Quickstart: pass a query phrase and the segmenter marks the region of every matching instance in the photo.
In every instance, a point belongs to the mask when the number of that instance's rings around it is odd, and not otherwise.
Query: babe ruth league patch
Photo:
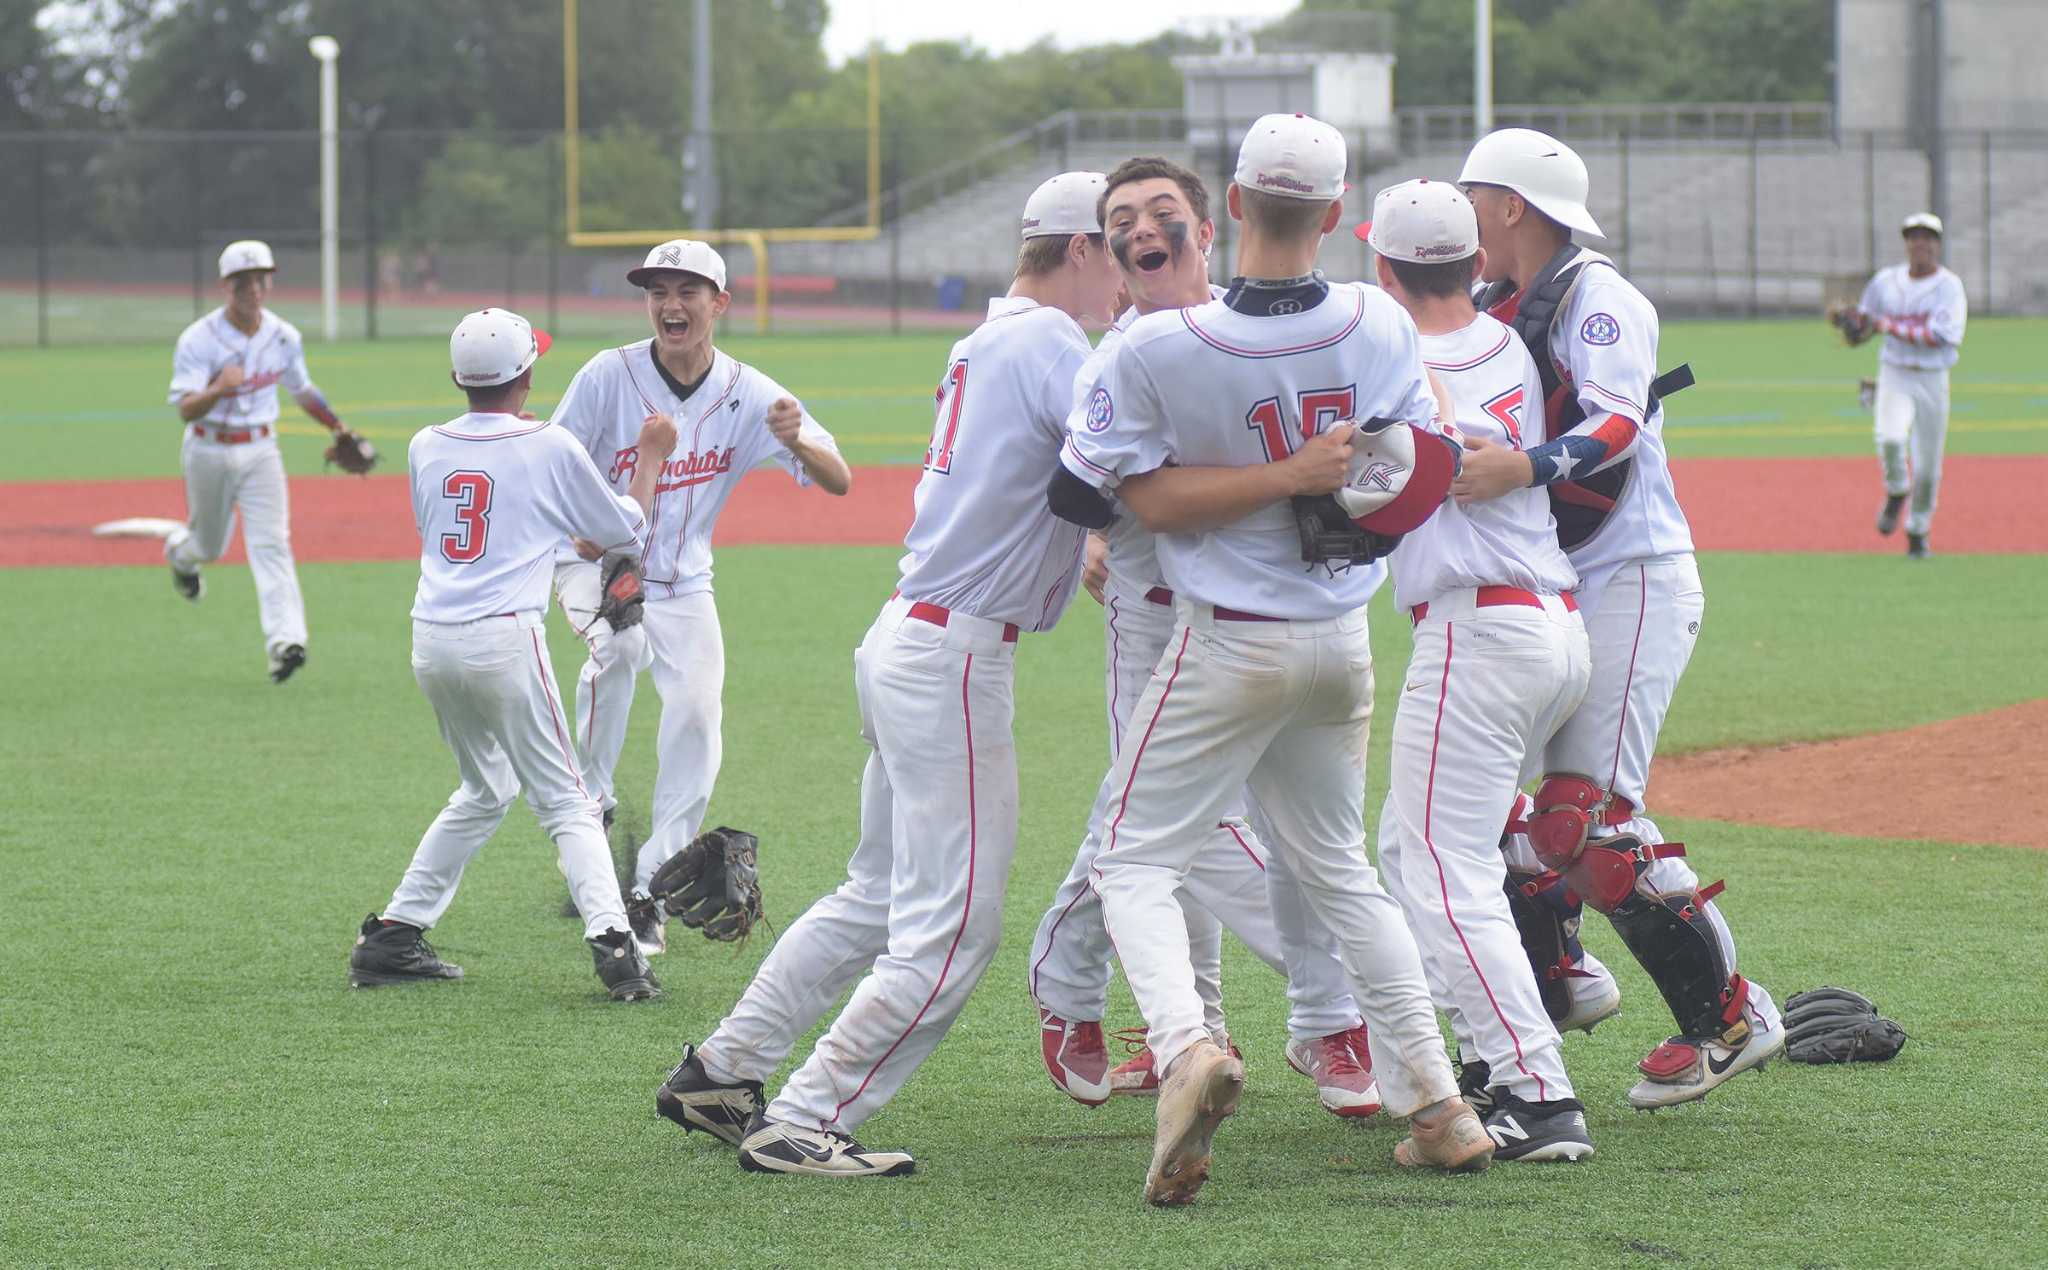
[[[1086,415],[1086,426],[1091,433],[1101,433],[1111,425],[1114,415],[1111,395],[1105,387],[1097,387],[1090,397]]]
[[[1619,338],[1619,323],[1610,315],[1603,312],[1590,316],[1583,324],[1581,330],[1582,339],[1588,344],[1604,346],[1615,344]]]

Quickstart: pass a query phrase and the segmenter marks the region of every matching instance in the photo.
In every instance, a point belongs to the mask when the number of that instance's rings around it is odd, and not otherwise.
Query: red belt
[[[942,628],[948,626],[952,611],[940,606],[920,601],[911,603],[908,616]],[[1015,623],[1004,623],[1002,639],[1007,643],[1015,643],[1018,637],[1019,629]]]
[[[193,434],[205,438],[210,438],[223,444],[243,444],[269,436],[271,431],[269,425],[259,425],[253,428],[241,429],[209,428],[195,422],[192,426]]]
[[[1219,606],[1212,606],[1213,617],[1217,620],[1248,622],[1283,622],[1289,619],[1246,612]]]
[[[1537,594],[1520,588],[1501,586],[1482,586],[1477,588],[1475,607],[1510,606],[1543,607],[1543,598]],[[1411,622],[1418,624],[1427,617],[1429,605],[1426,601],[1411,608]],[[1572,592],[1564,592],[1561,597],[1566,610],[1576,612],[1578,607]]]
[[[1174,602],[1174,593],[1169,589],[1163,586],[1155,586],[1146,593],[1145,598],[1148,602],[1162,606],[1171,607]]]

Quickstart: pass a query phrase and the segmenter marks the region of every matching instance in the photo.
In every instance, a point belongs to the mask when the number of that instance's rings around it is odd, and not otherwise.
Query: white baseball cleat
[[[738,1157],[741,1170],[752,1172],[794,1174],[838,1178],[887,1177],[906,1175],[914,1171],[915,1161],[909,1153],[868,1150],[847,1134],[818,1129],[807,1129],[787,1123],[757,1119],[752,1130],[740,1142]]]
[[[1191,1204],[1210,1172],[1213,1135],[1223,1120],[1236,1113],[1244,1082],[1243,1063],[1227,1054],[1212,1041],[1204,1037],[1180,1056],[1160,1087],[1154,1150],[1144,1189],[1145,1201],[1161,1207]]]
[[[1321,1105],[1334,1115],[1350,1118],[1367,1117],[1381,1111],[1382,1100],[1370,1070],[1363,1024],[1351,1030],[1305,1041],[1290,1040],[1285,1049],[1285,1057],[1291,1068],[1315,1081]]]
[[[1760,1067],[1785,1049],[1785,1029],[1774,1008],[1766,1014],[1747,1006],[1739,1024],[1717,1037],[1699,1038],[1676,1036],[1669,1039],[1638,1064],[1644,1076],[1628,1093],[1628,1101],[1635,1109],[1652,1110],[1704,1098],[1708,1092],[1743,1072]],[[1751,994],[1769,997],[1751,983]]]
[[[1599,977],[1570,980],[1571,1007],[1564,1018],[1557,1021],[1556,1029],[1561,1034],[1567,1031],[1578,1030],[1590,1035],[1597,1024],[1621,1013],[1621,992],[1617,981],[1610,975],[1603,972]]]

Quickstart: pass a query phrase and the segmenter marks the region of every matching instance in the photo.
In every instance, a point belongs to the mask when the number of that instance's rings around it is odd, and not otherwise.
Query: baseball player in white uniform
[[[626,279],[643,290],[653,338],[598,352],[576,373],[554,413],[554,422],[577,440],[618,491],[626,488],[643,463],[637,439],[646,418],[671,417],[679,435],[676,453],[662,465],[650,518],[643,624],[616,634],[598,614],[599,566],[566,546],[560,555],[554,583],[562,609],[589,652],[577,680],[575,724],[585,786],[600,800],[608,825],[616,802],[613,777],[622,750],[639,670],[650,667],[662,704],[651,832],[638,851],[628,908],[635,934],[651,954],[665,950],[665,915],[645,891],[656,869],[695,837],[704,819],[720,764],[724,649],[712,587],[711,536],[720,512],[747,471],[773,460],[802,484],[843,496],[852,477],[830,434],[778,382],[714,347],[715,324],[730,303],[725,261],[704,242],[678,238],[653,248]]]
[[[308,373],[300,331],[265,307],[276,268],[270,247],[258,240],[230,242],[217,261],[225,303],[186,327],[177,341],[168,399],[186,425],[180,453],[188,504],[187,523],[168,537],[164,548],[177,592],[197,602],[205,593],[200,568],[224,554],[240,510],[271,679],[280,684],[306,663],[307,623],[290,544],[287,484],[277,440],[279,405],[275,387],[282,386],[307,414],[335,432],[343,426]]]
[[[1013,653],[1019,632],[1051,630],[1078,586],[1083,532],[1053,516],[1041,492],[1063,439],[1074,376],[1090,350],[1080,320],[1107,321],[1119,281],[1096,220],[1101,175],[1073,171],[1049,179],[1026,202],[1017,275],[1008,295],[991,301],[985,323],[954,345],[937,392],[936,415],[897,587],[854,655],[864,737],[872,748],[862,780],[861,834],[843,885],[811,906],[780,938],[743,997],[701,1046],[689,1047],[656,1096],[662,1114],[737,1144],[743,1169],[834,1177],[891,1176],[914,1169],[909,1153],[865,1149],[851,1134],[898,1090],[946,1034],[997,949],[1005,885],[1017,835],[1017,772],[1012,730]],[[762,1083],[850,985],[853,994],[812,1052],[763,1110]]]
[[[1408,535],[1391,557],[1397,607],[1414,623],[1414,645],[1393,727],[1391,775],[1377,840],[1380,864],[1422,948],[1433,992],[1454,1018],[1465,1062],[1484,1061],[1499,1080],[1485,1119],[1497,1160],[1579,1159],[1593,1152],[1583,1113],[1563,1064],[1560,1040],[1529,964],[1505,888],[1499,819],[1547,741],[1582,700],[1591,670],[1586,633],[1571,592],[1578,578],[1560,547],[1546,494],[1527,486],[1486,502],[1446,506]],[[1540,379],[1530,355],[1508,327],[1473,307],[1470,290],[1480,258],[1477,224],[1469,201],[1450,183],[1420,180],[1382,190],[1360,234],[1375,250],[1378,282],[1417,322],[1426,363],[1451,396],[1458,434],[1520,449],[1541,399]]]
[[[1305,906],[1299,888],[1238,807],[1230,808],[1191,867],[1182,894],[1205,1030],[1226,1053],[1231,1051],[1221,1003],[1221,935],[1227,926],[1263,961],[1290,979],[1288,1063],[1315,1080],[1321,1105],[1337,1116],[1362,1117],[1380,1109],[1361,1018],[1329,932],[1313,926],[1317,941],[1290,960],[1273,917],[1273,904]],[[1115,787],[1106,779],[1097,795],[1076,861],[1039,924],[1027,962],[1029,986],[1040,1013],[1041,1053],[1054,1085],[1085,1106],[1099,1106],[1113,1094],[1154,1094],[1160,1082],[1152,1051],[1134,1036],[1137,1055],[1112,1071],[1101,1025],[1114,957],[1093,883],[1095,859]],[[1207,282],[1207,258],[1214,236],[1207,191],[1197,174],[1164,158],[1129,159],[1108,175],[1101,220],[1134,307],[1114,324],[1076,378],[1069,430],[1085,429],[1089,402],[1120,334],[1143,314],[1201,304],[1224,294]],[[1160,571],[1152,534],[1127,513],[1100,531],[1108,700],[1112,759],[1129,731],[1130,713],[1163,652],[1174,625],[1173,596]]]
[[[1118,344],[1061,461],[1081,485],[1108,489],[1157,536],[1159,564],[1176,598],[1176,629],[1131,717],[1137,734],[1119,749],[1111,778],[1116,790],[1095,870],[1105,917],[1163,1077],[1145,1199],[1161,1206],[1190,1203],[1207,1177],[1214,1130],[1237,1109],[1244,1068],[1207,1034],[1178,892],[1217,822],[1246,785],[1274,831],[1269,845],[1300,882],[1314,919],[1334,932],[1369,1029],[1373,1071],[1388,1109],[1416,1120],[1395,1155],[1403,1164],[1483,1168],[1494,1147],[1455,1088],[1416,943],[1395,900],[1381,888],[1363,848],[1364,755],[1372,700],[1371,656],[1363,607],[1373,585],[1366,570],[1307,565],[1289,494],[1337,490],[1349,477],[1350,419],[1437,420],[1413,322],[1383,293],[1360,284],[1330,285],[1312,270],[1321,239],[1339,223],[1347,160],[1341,133],[1301,114],[1262,117],[1243,141],[1228,206],[1243,222],[1238,277],[1225,300],[1139,318]],[[1344,465],[1322,489],[1301,490],[1284,459],[1312,448],[1329,452]],[[1447,486],[1453,460],[1446,437],[1416,431],[1416,453],[1433,446],[1441,488],[1418,495],[1426,513]]]
[[[1858,340],[1882,333],[1875,400],[1875,437],[1887,496],[1876,523],[1879,534],[1894,533],[1904,510],[1908,557],[1917,560],[1929,557],[1928,538],[1937,501],[1949,411],[1949,371],[1958,359],[1969,311],[1961,277],[1940,263],[1943,225],[1932,212],[1908,216],[1901,227],[1907,261],[1882,269],[1871,278],[1859,300]]]
[[[1657,311],[1603,256],[1572,244],[1571,233],[1602,234],[1586,207],[1589,184],[1584,162],[1565,144],[1531,129],[1505,129],[1481,138],[1467,158],[1459,183],[1474,205],[1485,250],[1483,305],[1514,329],[1535,357],[1545,392],[1545,440],[1522,449],[1470,437],[1455,496],[1468,506],[1534,484],[1548,490],[1561,544],[1582,581],[1576,594],[1591,645],[1592,674],[1583,702],[1549,742],[1527,834],[1511,834],[1509,866],[1527,896],[1564,887],[1605,912],[1671,1007],[1680,1031],[1646,1057],[1628,1101],[1646,1110],[1694,1099],[1782,1050],[1785,1032],[1772,995],[1737,971],[1733,937],[1712,899],[1722,886],[1701,887],[1679,844],[1668,843],[1643,809],[1655,741],[1698,634],[1705,601],[1687,522],[1678,502],[1661,440],[1662,396],[1690,382],[1689,371],[1656,375]],[[1620,1006],[1611,976],[1588,957],[1583,965],[1552,966],[1573,999],[1569,1027],[1589,1026]],[[1465,1085],[1484,1087],[1486,1073],[1467,1069]]]
[[[629,930],[595,801],[583,787],[542,633],[550,574],[558,545],[569,535],[633,554],[645,549],[657,463],[675,447],[676,431],[664,418],[648,419],[639,440],[650,461],[625,498],[615,494],[574,439],[560,428],[520,415],[548,337],[508,310],[487,309],[464,317],[450,338],[454,381],[469,394],[469,413],[419,432],[408,447],[413,506],[422,543],[421,574],[414,606],[413,670],[456,760],[462,783],[427,831],[383,914],[366,917],[351,957],[350,981],[365,986],[461,978],[462,969],[441,961],[422,937],[451,904],[465,866],[494,832],[521,789],[558,850],[600,977],[613,1001],[649,1000],[660,990]]]

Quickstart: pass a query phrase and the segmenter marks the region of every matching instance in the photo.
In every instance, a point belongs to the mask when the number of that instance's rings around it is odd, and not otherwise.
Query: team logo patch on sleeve
[[[1604,346],[1614,344],[1618,341],[1620,333],[1619,325],[1615,318],[1603,312],[1590,316],[1583,324],[1581,330],[1582,339],[1589,344]]]
[[[1113,404],[1109,391],[1104,387],[1097,387],[1091,395],[1086,414],[1086,426],[1091,433],[1100,433],[1108,429],[1114,418]]]

